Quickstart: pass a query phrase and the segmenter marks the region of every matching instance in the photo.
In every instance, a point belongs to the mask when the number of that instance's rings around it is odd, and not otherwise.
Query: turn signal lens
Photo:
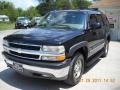
[[[65,55],[61,55],[63,56],[56,56],[56,59],[60,61],[66,60],[65,59]]]
[[[61,55],[59,56],[42,56],[42,60],[51,61],[64,61],[65,59],[65,55]]]

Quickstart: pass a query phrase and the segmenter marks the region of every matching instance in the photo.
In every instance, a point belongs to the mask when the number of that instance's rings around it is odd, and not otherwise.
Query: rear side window
[[[105,25],[109,26],[109,22],[106,16],[103,14],[102,16],[104,24]]]
[[[95,23],[97,23],[96,15],[95,14],[91,14],[90,17],[89,24],[90,26]]]

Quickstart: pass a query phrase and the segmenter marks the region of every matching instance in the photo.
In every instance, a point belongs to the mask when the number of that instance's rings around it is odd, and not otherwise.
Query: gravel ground
[[[0,90],[35,90],[120,90],[120,42],[113,42],[113,40],[110,44],[110,48],[108,57],[104,58],[105,59],[100,59],[100,61],[93,67],[85,74],[83,76],[79,84],[73,87],[70,87],[63,83],[64,82],[50,80],[40,79],[35,79],[22,76],[16,73],[11,69],[7,67],[3,60],[1,53],[0,56]],[[2,50],[2,38],[7,35],[11,33],[15,32],[15,30],[7,30],[9,31],[4,31],[0,32],[0,53]]]

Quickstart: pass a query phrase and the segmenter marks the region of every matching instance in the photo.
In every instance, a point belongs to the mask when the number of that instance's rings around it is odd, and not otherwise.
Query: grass
[[[9,30],[14,29],[15,25],[15,23],[4,23],[0,22],[0,31],[5,30]]]

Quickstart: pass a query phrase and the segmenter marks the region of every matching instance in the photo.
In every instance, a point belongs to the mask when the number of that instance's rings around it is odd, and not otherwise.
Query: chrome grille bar
[[[40,50],[41,51],[29,50],[16,48],[11,47],[3,46],[5,49],[13,51],[18,53],[27,54],[34,55],[47,56],[60,56],[65,54],[58,54],[54,53],[44,52]]]
[[[39,47],[37,46],[41,47],[41,45],[27,44],[19,43],[13,42],[9,42],[9,43],[21,45],[32,46],[36,46]]]
[[[11,55],[22,58],[27,59],[31,59],[38,60],[42,60],[38,58],[38,59],[26,57],[21,56],[9,53]]]

